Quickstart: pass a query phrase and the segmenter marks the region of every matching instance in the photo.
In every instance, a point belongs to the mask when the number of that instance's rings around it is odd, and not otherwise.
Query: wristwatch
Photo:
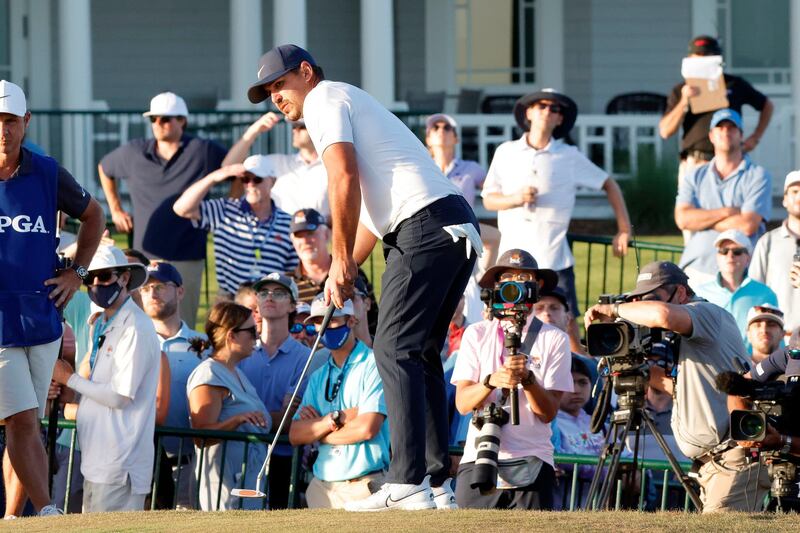
[[[84,282],[88,275],[88,270],[83,266],[74,263],[70,265],[70,267],[79,277]]]
[[[529,370],[527,375],[525,379],[521,381],[521,386],[525,387],[529,386],[536,382],[536,379],[534,374],[532,370]]]
[[[341,422],[341,416],[342,414],[340,410],[335,410],[330,413],[331,424],[334,430],[340,429],[343,425]]]
[[[487,374],[482,383],[484,387],[488,388],[490,390],[494,390],[497,388],[489,383],[492,374],[490,373],[491,374]]]
[[[791,452],[792,441],[792,437],[788,435],[784,435],[783,434],[782,439],[783,446],[780,452],[781,454],[786,455],[790,454]]]
[[[613,311],[612,311],[614,319],[615,318],[619,318],[619,306],[621,302],[617,301],[618,302],[614,302],[613,307]]]

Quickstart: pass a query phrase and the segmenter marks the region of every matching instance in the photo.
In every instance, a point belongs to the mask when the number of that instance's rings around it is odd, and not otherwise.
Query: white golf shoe
[[[451,478],[447,478],[440,487],[433,487],[432,491],[436,508],[440,510],[447,510],[458,509],[458,505],[456,503],[455,495],[452,489]]]
[[[433,493],[431,489],[428,476],[419,485],[409,484],[385,483],[379,490],[363,500],[349,502],[345,503],[345,510],[355,512],[377,512],[395,509],[408,510],[423,510],[436,508]]]

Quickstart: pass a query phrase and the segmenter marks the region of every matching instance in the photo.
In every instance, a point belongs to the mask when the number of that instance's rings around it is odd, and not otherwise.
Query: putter
[[[257,476],[254,489],[238,488],[231,489],[231,495],[243,498],[264,498],[268,495],[260,489],[263,481],[269,474],[269,468],[271,456],[280,435],[289,416],[291,404],[292,406],[310,365],[313,357],[317,350],[322,336],[327,328],[332,317],[335,309],[333,302],[331,302],[327,309],[307,360],[295,387],[287,408],[276,431],[272,443],[269,445],[266,457]]]

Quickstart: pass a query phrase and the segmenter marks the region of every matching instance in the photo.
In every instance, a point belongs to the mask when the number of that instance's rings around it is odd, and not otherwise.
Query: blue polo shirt
[[[282,343],[275,354],[269,355],[260,343],[250,356],[240,362],[238,366],[252,384],[269,412],[280,411],[285,397],[291,395],[298,381],[310,353],[310,349],[289,335],[286,340]],[[275,455],[288,456],[292,454],[292,448],[288,445],[278,445],[275,449]],[[305,384],[300,384],[299,395],[303,395],[308,379]]]
[[[326,364],[311,374],[301,407],[308,404],[322,415],[338,410],[357,407],[360,413],[379,413],[387,416],[382,384],[372,352],[366,345],[358,341],[342,367],[338,367],[331,356]],[[380,430],[376,436],[370,440],[348,445],[333,445],[320,443],[318,456],[313,467],[313,475],[321,480],[330,482],[350,480],[374,471],[388,468],[390,461],[388,423],[385,419]],[[342,381],[338,393],[332,398],[332,390],[341,375]],[[296,415],[295,420],[300,418]]]
[[[697,295],[721,307],[733,315],[749,353],[752,353],[752,347],[747,338],[747,313],[754,306],[766,303],[778,307],[777,295],[766,285],[753,279],[746,275],[742,283],[735,291],[731,292],[721,284],[721,277],[718,273],[714,280],[700,285],[696,290]]]
[[[169,427],[190,428],[188,397],[185,393],[189,376],[205,357],[199,358],[196,352],[190,350],[189,339],[197,337],[206,339],[206,335],[190,328],[183,320],[179,331],[172,337],[165,339],[159,335],[161,349],[167,356],[170,367],[170,397],[167,416],[165,425]],[[169,455],[177,454],[179,450],[179,437],[168,437],[163,440],[164,447]],[[191,439],[184,439],[184,444],[182,450],[182,455],[190,455],[193,450]]]
[[[714,160],[693,170],[687,174],[679,186],[676,202],[707,210],[725,207],[739,207],[742,212],[753,212],[763,217],[758,229],[750,238],[753,248],[758,239],[765,231],[771,210],[771,175],[762,167],[755,164],[746,156],[738,168],[729,176],[722,179],[714,168]],[[712,275],[718,271],[715,257],[716,249],[714,242],[720,233],[712,229],[694,232],[686,244],[680,263],[681,268],[690,267]]]
[[[100,163],[105,174],[114,179],[124,179],[132,201],[134,226],[133,235],[133,247],[144,252],[148,257],[174,261],[198,260],[205,258],[206,242],[206,232],[193,226],[190,220],[177,216],[173,210],[173,205],[177,199],[191,184],[219,168],[226,154],[226,149],[215,142],[183,134],[179,150],[169,161],[162,159],[157,152],[155,139],[137,139],[119,147],[105,156]]]

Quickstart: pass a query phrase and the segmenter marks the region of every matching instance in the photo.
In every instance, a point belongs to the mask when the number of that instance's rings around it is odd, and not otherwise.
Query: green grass
[[[217,513],[206,513],[190,511],[172,511],[79,515],[45,518],[31,518],[0,522],[0,530],[20,529],[28,532],[63,531],[129,531],[134,532],[159,531],[279,531],[335,533],[347,532],[378,531],[382,533],[428,531],[451,532],[574,531],[630,532],[657,531],[682,532],[716,531],[735,532],[768,531],[772,533],[797,531],[797,515],[757,514],[732,513],[705,516],[692,513],[667,512],[659,513],[624,512],[575,512],[487,511],[476,510],[367,513],[356,514],[330,510],[296,510],[256,512],[232,511]]]

